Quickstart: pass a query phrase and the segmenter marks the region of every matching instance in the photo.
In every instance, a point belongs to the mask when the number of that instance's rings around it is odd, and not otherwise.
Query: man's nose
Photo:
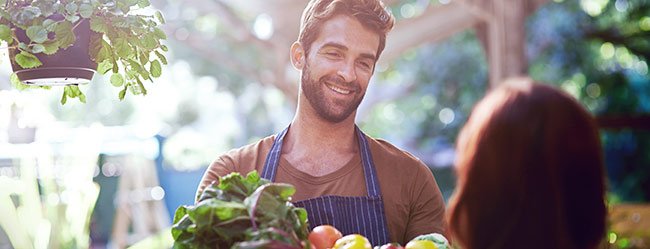
[[[357,77],[354,65],[354,61],[347,61],[339,68],[338,75],[343,78],[346,82],[350,82],[354,81],[358,78]]]

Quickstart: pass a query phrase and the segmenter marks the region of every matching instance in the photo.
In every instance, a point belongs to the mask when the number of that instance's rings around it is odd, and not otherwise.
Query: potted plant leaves
[[[80,102],[85,102],[85,95],[79,90],[78,85],[88,83],[96,71],[102,74],[111,73],[110,84],[120,88],[119,99],[123,99],[128,91],[135,95],[147,93],[144,82],[160,76],[163,64],[168,64],[164,54],[168,48],[160,42],[166,39],[166,35],[159,26],[165,22],[161,13],[152,9],[148,0],[0,0],[0,39],[8,43],[10,59],[14,72],[11,76],[12,85],[20,90],[33,86],[42,86],[65,85],[61,103],[65,104],[68,98],[79,98]]]

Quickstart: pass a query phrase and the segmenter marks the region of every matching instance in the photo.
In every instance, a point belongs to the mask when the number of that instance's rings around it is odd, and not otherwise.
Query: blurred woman
[[[507,81],[489,93],[474,109],[458,140],[456,166],[458,180],[456,191],[449,205],[449,229],[455,244],[467,249],[496,248],[566,248],[589,249],[596,248],[605,234],[606,210],[604,197],[605,191],[604,167],[597,127],[591,115],[572,97],[550,86],[535,83],[525,77]]]

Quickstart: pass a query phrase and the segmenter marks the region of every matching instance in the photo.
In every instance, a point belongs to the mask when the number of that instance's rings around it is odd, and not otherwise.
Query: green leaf
[[[6,25],[2,24],[0,24],[0,40],[2,40],[8,43],[9,44],[11,44],[13,40],[12,36],[12,32],[10,28]]]
[[[186,211],[188,206],[187,205],[184,205],[180,206],[176,209],[174,217],[173,222],[176,223],[182,219],[187,213],[187,211]],[[173,231],[172,232],[173,234]]]
[[[248,207],[248,212],[251,217],[265,213],[274,216],[282,215],[284,208],[286,208],[286,202],[291,195],[295,192],[295,188],[289,184],[277,183],[269,183],[260,187],[252,194],[244,200],[244,204]]]
[[[155,14],[155,16],[159,22],[159,23],[164,24],[165,24],[165,20],[161,12],[160,11],[156,11]]]
[[[47,31],[51,32],[55,31],[56,25],[58,22],[51,19],[45,19],[42,24],[42,25]]]
[[[153,36],[156,35],[152,33],[148,33],[142,37],[142,43],[144,47],[145,48],[151,50],[152,50],[158,46],[158,42],[156,38]]]
[[[61,100],[61,104],[65,104],[67,102],[67,98],[78,98],[80,102],[85,103],[86,103],[86,98],[85,94],[81,91],[77,85],[68,85],[64,87],[64,93]]]
[[[168,47],[165,45],[161,45],[160,48],[165,52],[169,51],[168,50]]]
[[[160,53],[161,52],[155,51],[154,52],[160,60],[163,63],[161,64],[167,65],[168,63],[168,62],[165,56]]]
[[[23,8],[22,7],[22,12],[21,10],[17,16],[16,14],[16,23],[20,25],[29,25],[34,19],[38,17],[42,14],[41,10],[37,7],[32,6],[28,6]]]
[[[152,76],[156,78],[161,76],[162,71],[160,62],[158,60],[155,60],[151,61],[150,69],[151,75]]]
[[[137,87],[138,88],[133,90],[136,90],[137,94],[146,95],[147,93],[147,91],[145,87],[139,78],[136,78]]]
[[[154,33],[156,37],[156,38],[165,40],[166,38],[167,40],[167,35],[165,34],[163,30],[157,27],[154,28]]]
[[[65,92],[67,96],[72,98],[76,97],[76,94],[74,90],[72,89],[72,85],[66,85],[64,88],[64,92]]]
[[[138,0],[121,0],[116,2],[118,8],[124,13],[128,13],[131,7],[137,4],[138,2]]]
[[[64,89],[64,93],[63,91],[62,97],[60,101],[61,104],[64,105],[66,104],[67,100],[67,92],[65,87]]]
[[[124,79],[122,75],[118,73],[113,73],[110,79],[111,84],[116,87],[119,87],[123,85],[124,83]]]
[[[141,48],[143,47],[141,39],[139,37],[130,35],[131,34],[121,33],[122,35],[127,37],[127,40],[131,46],[139,48]]]
[[[126,78],[130,80],[134,80],[140,74],[134,69],[129,69],[125,64],[125,70]],[[125,63],[127,62],[122,62]]]
[[[113,65],[111,61],[109,60],[103,60],[102,62],[98,63],[98,66],[97,71],[101,74],[105,74],[112,69]]]
[[[145,65],[149,60],[149,52],[147,51],[148,52],[144,52],[140,53],[139,60],[141,65]]]
[[[92,30],[99,33],[107,33],[108,29],[106,24],[103,19],[99,18],[91,18],[90,20],[90,24],[91,30]]]
[[[175,241],[173,248],[301,248],[301,243],[307,240],[308,231],[306,210],[296,207],[286,200],[295,189],[291,185],[285,184],[271,183],[267,180],[261,178],[254,170],[244,178],[238,173],[232,173],[218,179],[218,184],[212,184],[203,191],[196,205],[192,206],[181,206],[174,215],[174,224],[172,228],[172,235]]]
[[[25,51],[21,51],[21,53],[20,53],[15,56],[15,60],[21,67],[26,69],[33,68],[37,67],[42,65],[41,61],[35,56],[34,55],[30,53]]]
[[[130,8],[132,6],[136,5],[138,2],[138,0],[118,0],[120,1],[116,1],[118,9],[119,8],[123,8],[125,7]],[[124,10],[123,12],[125,12]]]
[[[98,63],[102,62],[108,58],[108,55],[104,53],[106,52],[101,50],[105,47],[103,47],[103,40],[100,34],[96,36],[91,36],[90,42],[89,45],[89,54],[93,60],[94,61]]]
[[[119,67],[117,61],[116,62],[113,58],[112,61],[113,66],[112,71],[113,73],[117,73],[119,71]],[[128,74],[128,71],[127,72]]]
[[[79,14],[80,14],[82,18],[89,18],[91,17],[93,13],[93,6],[87,3],[82,3],[79,7]]]
[[[58,51],[59,47],[57,42],[47,42],[42,44],[44,46],[44,50],[43,53],[50,55],[54,54]]]
[[[20,91],[22,91],[30,87],[28,86],[30,85],[23,84],[20,80],[16,74],[17,73],[12,73],[10,76],[10,81],[12,86],[16,89]]]
[[[74,23],[77,22],[80,18],[79,16],[75,15],[66,15],[65,18],[66,20],[72,22],[70,23]]]
[[[46,17],[50,16],[56,12],[57,11],[60,4],[56,3],[55,2],[50,0],[51,1],[35,1],[31,4],[39,8],[42,12],[42,16]]]
[[[76,13],[78,8],[78,5],[73,2],[71,2],[65,5],[65,9],[68,14],[72,15]]]
[[[85,104],[86,102],[86,97],[84,93],[80,91],[79,92],[79,93],[78,97],[80,101],[81,102]]]
[[[144,7],[150,6],[150,4],[149,0],[139,0],[138,3],[138,7],[142,8],[146,8]]]
[[[57,39],[59,43],[59,47],[64,48],[66,48],[74,44],[76,37],[72,29],[73,27],[71,23],[72,22],[64,21],[57,24],[55,29],[56,39]]]
[[[127,86],[125,85],[123,89],[119,92],[118,96],[121,102],[125,97],[125,95],[127,90]]]
[[[29,48],[27,44],[23,42],[19,42],[18,47],[22,50],[29,50]]]
[[[216,218],[222,221],[232,219],[238,216],[245,215],[247,211],[246,206],[241,203],[225,201],[217,199],[209,199],[204,201],[203,205],[199,205],[194,209],[190,211],[198,215],[196,221],[198,225],[209,225],[210,221],[210,218]],[[198,224],[201,222],[207,223],[209,224]],[[208,219],[201,219],[202,217]]]
[[[47,31],[43,26],[38,25],[36,26],[31,26],[27,28],[26,33],[30,40],[36,43],[41,43],[47,40],[47,36],[48,32]]]
[[[136,71],[138,73],[145,79],[149,79],[149,72],[139,63],[131,59],[127,59],[128,62],[131,67],[131,69]]]
[[[126,39],[119,37],[121,38],[116,38],[113,45],[115,50],[117,54],[120,58],[128,58],[132,57],[133,53],[133,51],[131,47],[128,43]]]
[[[41,44],[36,44],[32,45],[32,47],[31,52],[34,53],[41,53],[45,51],[45,46]]]

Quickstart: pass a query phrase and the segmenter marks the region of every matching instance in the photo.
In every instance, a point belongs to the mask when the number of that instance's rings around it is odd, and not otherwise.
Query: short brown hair
[[[353,17],[361,23],[366,28],[378,34],[380,39],[376,57],[378,58],[384,49],[387,34],[392,28],[394,24],[394,18],[384,5],[380,0],[311,0],[307,5],[303,12],[301,20],[300,33],[298,39],[307,54],[312,44],[320,32],[323,23],[337,15],[344,15]]]
[[[529,79],[523,78],[504,83],[486,96],[474,109],[458,140],[456,166],[458,178],[458,186],[449,206],[449,231],[458,244],[464,248],[505,248],[514,247],[537,248],[595,248],[605,235],[606,214],[604,165],[597,127],[593,118],[578,102],[569,95],[548,85],[534,83]]]

